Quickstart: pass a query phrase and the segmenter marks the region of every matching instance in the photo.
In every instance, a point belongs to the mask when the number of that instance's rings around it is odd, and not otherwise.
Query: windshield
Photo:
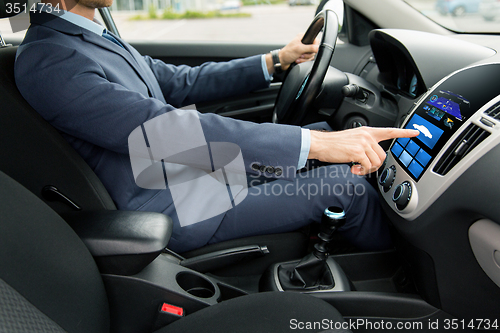
[[[421,12],[421,13],[444,27],[457,32],[485,32],[500,33],[500,0],[403,0],[407,3]]]

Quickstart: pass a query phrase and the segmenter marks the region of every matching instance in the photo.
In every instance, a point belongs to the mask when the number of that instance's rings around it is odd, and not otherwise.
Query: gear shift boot
[[[348,289],[349,284],[339,265],[332,259],[328,258],[328,245],[332,239],[335,231],[345,224],[345,213],[341,208],[332,206],[325,209],[321,222],[320,229],[320,233],[318,234],[319,242],[315,244],[313,252],[304,257],[302,260],[289,263],[284,263],[275,265],[275,272],[271,273],[274,277],[274,281],[277,286],[283,290],[311,291],[330,290],[336,289],[337,282],[334,270],[340,278],[343,285],[346,280]],[[342,285],[341,288],[347,288]]]
[[[332,289],[334,286],[334,281],[331,273],[324,261],[320,260],[311,253],[297,263],[279,265],[278,270],[278,276],[280,283],[284,290],[291,290],[295,289],[302,290],[319,290]]]
[[[333,258],[328,258],[324,266],[325,268],[322,277],[318,278],[319,283],[316,285],[303,288],[303,283],[296,280],[290,280],[290,272],[299,264],[299,260],[281,263],[278,263],[271,265],[261,278],[259,290],[262,291],[285,291],[308,292],[326,292],[351,291],[350,282],[340,266],[338,264]]]

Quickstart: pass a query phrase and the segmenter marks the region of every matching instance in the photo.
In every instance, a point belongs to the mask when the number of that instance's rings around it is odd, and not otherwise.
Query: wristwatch
[[[276,73],[278,74],[283,72],[279,57],[279,53],[280,49],[277,49],[270,52],[272,57],[273,65]]]

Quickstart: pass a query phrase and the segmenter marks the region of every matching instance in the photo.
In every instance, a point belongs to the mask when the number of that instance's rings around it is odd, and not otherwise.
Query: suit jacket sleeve
[[[123,154],[128,154],[128,136],[133,130],[149,120],[175,109],[173,106],[125,87],[118,82],[110,82],[107,78],[105,69],[96,61],[72,48],[50,43],[34,43],[24,47],[18,54],[15,67],[16,82],[25,99],[48,121],[60,131],[103,148]],[[242,152],[246,170],[253,173],[251,167],[253,163],[281,167],[284,171],[282,177],[293,177],[300,153],[301,132],[299,127],[273,124],[258,124],[221,117],[213,114],[198,114],[207,142],[231,142],[237,144]],[[200,95],[202,100],[209,97],[203,93],[203,86],[212,85],[228,80],[230,86],[233,81],[247,73],[251,67],[248,62],[219,65],[228,69],[214,79],[204,78],[213,63],[194,70],[182,67],[178,70],[146,58],[167,97],[180,104],[190,103],[197,100],[194,96]],[[229,87],[229,93],[220,93],[217,97],[233,93]],[[228,87],[227,82],[220,89]],[[185,131],[189,131],[190,127],[186,125]]]
[[[243,93],[247,93],[253,90],[266,88],[270,83],[266,81],[262,72],[261,56],[255,56],[243,59],[237,59],[227,62],[209,62],[195,67],[191,67],[184,65],[176,66],[145,56],[144,59],[154,74],[159,84],[166,101],[171,105],[177,107],[239,95]]]

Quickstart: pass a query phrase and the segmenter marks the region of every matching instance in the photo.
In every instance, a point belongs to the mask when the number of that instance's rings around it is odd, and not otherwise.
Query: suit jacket
[[[119,209],[163,212],[174,219],[174,231],[169,247],[175,251],[182,252],[205,245],[214,234],[223,218],[222,214],[201,222],[180,228],[169,190],[154,190],[142,188],[136,185],[132,172],[127,143],[128,136],[136,128],[149,120],[183,106],[203,101],[237,95],[268,86],[261,69],[261,57],[257,56],[220,63],[207,63],[197,67],[175,66],[141,55],[131,46],[119,38],[123,48],[90,31],[47,13],[31,13],[31,25],[23,42],[18,49],[15,67],[16,82],[24,98],[49,122],[60,131],[69,142],[81,155],[101,179]],[[300,127],[245,122],[210,114],[198,114],[206,142],[232,142],[240,147],[246,170],[253,173],[251,165],[280,166],[284,171],[282,177],[293,177],[287,173],[287,166],[297,167],[301,142]],[[191,130],[186,125],[185,131]]]

